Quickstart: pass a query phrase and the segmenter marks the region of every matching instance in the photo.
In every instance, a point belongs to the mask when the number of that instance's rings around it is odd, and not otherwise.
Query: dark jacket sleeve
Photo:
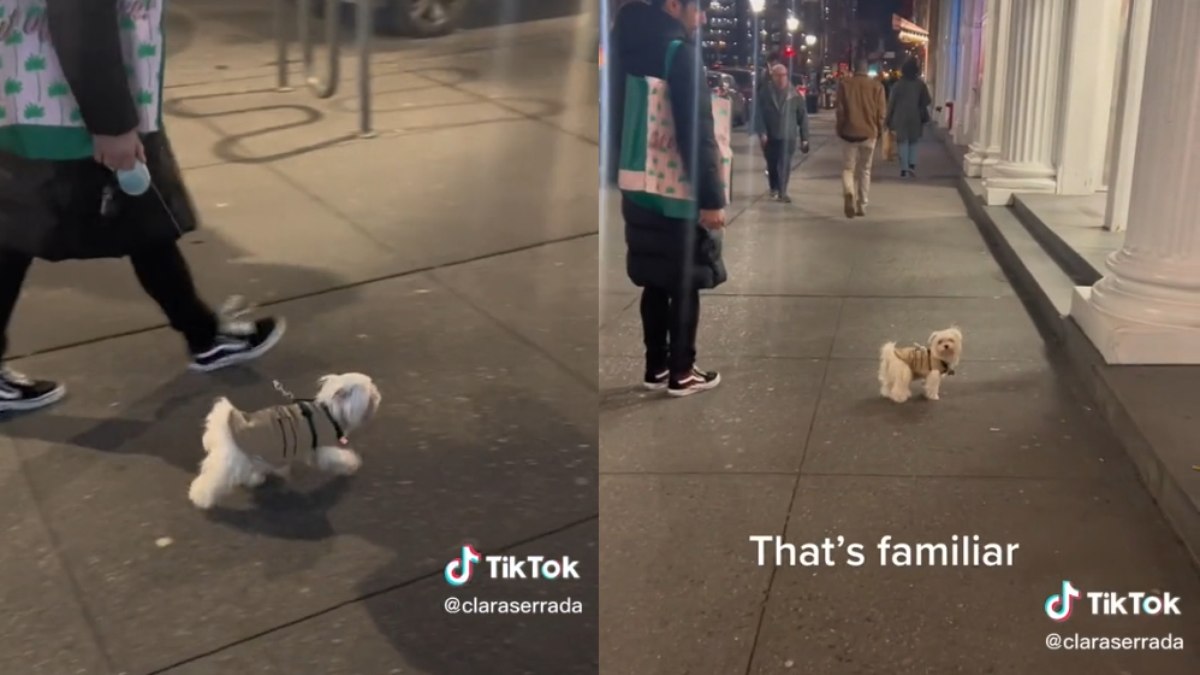
[[[800,135],[800,139],[803,144],[809,142],[809,119],[807,111],[807,101],[805,97],[799,97],[796,105],[797,109],[797,123],[799,127]]]
[[[676,140],[689,178],[695,188],[699,209],[714,210],[724,208],[726,204],[720,169],[720,157],[715,136],[711,97],[706,90],[705,73],[697,57],[695,45],[684,43],[675,54],[671,70],[667,78],[676,130]]]
[[[121,135],[135,129],[140,122],[130,89],[123,59],[118,26],[117,0],[46,0],[46,15],[51,38],[68,84],[79,106],[84,123],[93,135]]]

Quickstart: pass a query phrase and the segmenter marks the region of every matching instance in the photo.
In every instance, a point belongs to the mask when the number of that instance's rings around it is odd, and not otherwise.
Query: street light
[[[755,14],[760,14],[764,11],[765,7],[765,0],[750,0],[750,5],[751,11]]]
[[[805,41],[806,45],[810,47],[814,46],[817,42],[817,37],[810,34],[805,37]]]
[[[798,30],[800,25],[800,21],[794,16],[789,16],[787,20],[787,28],[789,33],[794,33]]]

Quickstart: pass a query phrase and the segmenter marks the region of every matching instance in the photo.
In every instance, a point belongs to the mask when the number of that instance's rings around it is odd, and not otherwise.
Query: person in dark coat
[[[4,18],[10,35],[18,33],[26,59],[0,61],[0,79],[12,82],[0,104],[0,359],[7,349],[6,331],[31,261],[128,257],[143,288],[160,306],[173,328],[184,336],[191,354],[190,370],[208,371],[255,358],[273,347],[286,329],[282,319],[266,318],[252,323],[216,313],[199,298],[176,240],[197,227],[196,215],[162,125],[163,3],[132,3],[119,0],[46,0],[44,9],[24,2]],[[36,409],[56,402],[66,393],[62,384],[31,379],[0,367],[0,411]],[[123,193],[115,172],[135,170],[144,164],[151,178],[151,188],[139,196]],[[38,66],[32,78],[30,62]]]
[[[771,80],[760,89],[756,109],[755,132],[759,137],[767,164],[769,185],[772,198],[787,203],[791,203],[788,190],[793,159],[798,143],[802,153],[809,153],[809,125],[806,103],[790,84],[787,67],[776,63],[771,72]]]
[[[916,177],[917,147],[922,136],[923,128],[930,118],[929,109],[932,99],[927,86],[919,77],[920,67],[916,59],[910,59],[902,67],[902,77],[893,87],[891,95],[888,101],[887,126],[895,133],[898,149],[902,177]]]
[[[617,91],[624,88],[626,76],[663,78],[669,86],[677,145],[697,200],[697,219],[683,220],[667,217],[647,203],[640,203],[636,194],[623,193],[622,204],[627,247],[627,272],[632,282],[643,289],[640,308],[646,349],[645,388],[682,396],[717,387],[720,374],[696,368],[696,339],[699,317],[699,290],[715,288],[727,279],[721,255],[720,229],[724,228],[726,200],[706,74],[695,38],[704,17],[700,0],[653,0],[625,5],[618,14],[610,41],[609,106],[610,133],[620,142],[623,98]],[[675,40],[685,41],[677,51],[669,73],[665,72],[668,46]]]

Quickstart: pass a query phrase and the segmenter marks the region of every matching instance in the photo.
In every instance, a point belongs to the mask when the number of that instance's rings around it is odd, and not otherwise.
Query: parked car
[[[745,97],[739,89],[733,76],[721,71],[710,71],[706,74],[708,85],[714,94],[727,97],[731,100],[732,123],[734,127],[743,126],[748,120],[748,107]]]
[[[745,101],[748,110],[753,103],[755,82],[754,73],[750,70],[742,68],[723,68],[720,72],[730,75],[735,81],[737,90],[741,93]]]

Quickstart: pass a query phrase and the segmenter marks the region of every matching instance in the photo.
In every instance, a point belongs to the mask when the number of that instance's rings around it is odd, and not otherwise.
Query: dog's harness
[[[320,445],[320,437],[314,417],[316,409],[320,411],[332,427],[337,437],[337,445],[345,446],[349,444],[348,436],[328,408],[312,399],[297,399],[276,380],[273,387],[294,404],[305,421],[308,428],[310,440],[310,450],[314,452]],[[296,453],[299,443],[297,430],[291,418],[286,426],[281,418],[276,419],[283,444],[285,458]],[[287,430],[291,430],[291,440],[290,445]]]
[[[949,363],[939,358],[934,356],[932,351],[926,346],[918,343],[914,343],[914,347],[921,353],[928,355],[931,364],[936,368],[938,372],[944,375],[956,375],[955,370],[951,367]],[[893,350],[899,358],[902,358],[897,350]]]

